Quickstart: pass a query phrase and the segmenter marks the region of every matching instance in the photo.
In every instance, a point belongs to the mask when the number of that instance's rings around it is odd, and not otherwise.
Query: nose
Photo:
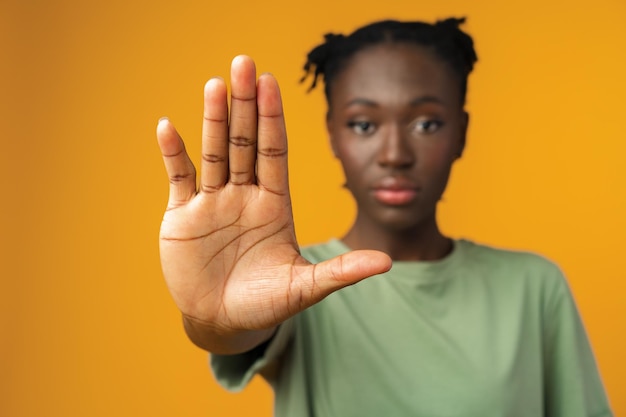
[[[390,127],[382,139],[378,157],[378,162],[382,167],[399,168],[405,168],[415,164],[415,152],[408,140],[407,136],[400,126],[395,124]]]

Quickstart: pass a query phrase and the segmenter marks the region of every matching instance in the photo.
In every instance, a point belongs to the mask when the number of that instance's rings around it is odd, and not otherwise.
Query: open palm
[[[197,184],[195,168],[185,150],[184,143],[170,122],[166,119],[159,122],[157,136],[171,185],[168,206],[161,225],[160,244],[162,266],[169,289],[177,305],[187,319],[192,320],[208,332],[223,338],[248,332],[261,332],[258,340],[252,339],[251,346],[241,345],[234,350],[250,349],[268,337],[276,326],[291,316],[319,301],[332,292],[369,276],[386,271],[390,266],[390,259],[380,252],[368,251],[352,252],[314,266],[300,256],[294,230],[287,171],[287,142],[280,93],[275,79],[266,73],[257,80],[253,61],[249,57],[241,56],[234,59],[231,70],[231,106],[229,115],[227,90],[223,80],[216,78],[206,83],[202,145],[201,179]]]

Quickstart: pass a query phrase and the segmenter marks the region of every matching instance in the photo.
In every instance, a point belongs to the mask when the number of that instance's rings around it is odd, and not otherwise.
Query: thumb
[[[310,294],[311,299],[309,303],[305,303],[311,305],[320,301],[333,292],[345,287],[356,283],[368,277],[386,272],[391,268],[392,263],[390,257],[383,252],[371,250],[359,250],[346,253],[326,261],[314,265],[310,265],[311,270],[310,279],[301,281],[301,294]]]

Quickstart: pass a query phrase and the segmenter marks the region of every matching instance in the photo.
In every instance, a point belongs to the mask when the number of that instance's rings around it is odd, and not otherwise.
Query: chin
[[[409,212],[401,213],[397,209],[390,212],[384,213],[375,220],[381,228],[389,230],[391,232],[407,232],[421,229],[429,223],[430,216],[426,216],[422,213]]]

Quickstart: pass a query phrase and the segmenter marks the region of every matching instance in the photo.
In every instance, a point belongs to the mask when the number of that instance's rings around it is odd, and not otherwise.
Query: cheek
[[[430,147],[417,150],[418,154],[418,163],[419,169],[423,174],[428,176],[433,181],[445,183],[449,175],[452,165],[456,158],[455,150],[450,146],[437,146],[435,147]]]
[[[340,150],[337,155],[340,161],[344,174],[347,186],[358,184],[361,179],[363,175],[364,169],[362,162],[354,152],[348,149],[349,150]]]
[[[427,166],[430,171],[446,171],[450,166],[454,159],[451,153],[446,151],[437,152],[423,153],[422,161],[425,166]]]
[[[357,140],[351,140],[347,139],[336,143],[334,148],[337,157],[341,163],[345,174],[353,179],[357,179],[366,175],[367,173],[367,169],[375,159],[376,150],[370,144],[361,142]]]

